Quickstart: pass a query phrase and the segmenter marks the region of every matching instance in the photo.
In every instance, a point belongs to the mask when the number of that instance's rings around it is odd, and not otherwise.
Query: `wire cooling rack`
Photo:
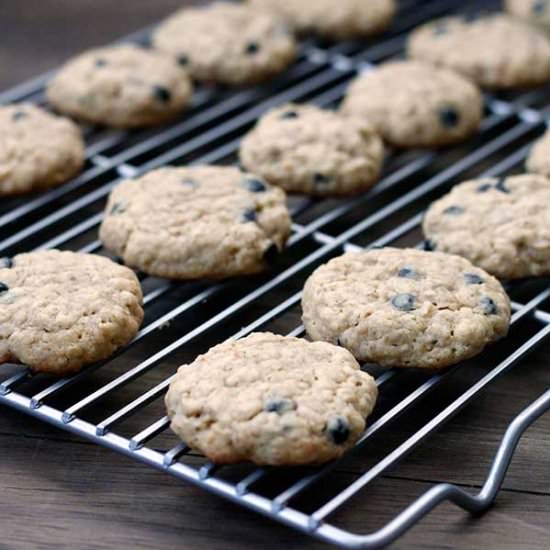
[[[544,132],[549,114],[550,86],[526,92],[486,95],[486,112],[479,134],[466,143],[439,152],[421,151],[390,153],[382,181],[364,196],[345,200],[312,200],[301,196],[289,199],[294,221],[287,250],[270,272],[259,276],[223,282],[172,283],[138,274],[144,288],[145,324],[132,343],[113,358],[60,381],[43,375],[33,377],[25,366],[3,365],[0,371],[0,402],[199,486],[317,538],[348,548],[378,548],[391,542],[445,499],[475,513],[485,510],[495,497],[522,431],[550,407],[549,390],[534,402],[509,426],[481,492],[473,496],[450,484],[435,485],[377,531],[360,534],[343,529],[333,517],[342,507],[400,461],[498,377],[517,364],[550,334],[550,289],[547,279],[517,282],[509,286],[514,310],[510,335],[472,362],[484,365],[483,375],[455,392],[441,408],[381,457],[371,458],[368,443],[391,433],[392,425],[404,412],[413,413],[422,399],[464,373],[464,364],[432,375],[384,370],[370,364],[363,367],[376,376],[381,393],[380,405],[354,451],[340,461],[317,468],[277,469],[246,466],[218,467],[196,454],[171,434],[161,401],[177,366],[227,338],[244,336],[254,330],[270,330],[301,336],[304,332],[299,319],[300,291],[307,276],[320,264],[345,251],[380,245],[411,246],[420,243],[419,223],[427,205],[466,177],[519,173],[531,143]],[[360,71],[373,70],[379,62],[401,56],[408,30],[436,16],[466,9],[464,1],[402,0],[399,15],[391,30],[376,41],[324,44],[310,40],[303,43],[300,58],[288,71],[268,84],[239,90],[198,87],[192,109],[171,126],[131,132],[86,127],[87,161],[82,175],[56,189],[30,198],[4,199],[0,205],[0,256],[41,248],[59,248],[106,254],[96,236],[108,192],[121,180],[167,164],[234,163],[240,138],[267,109],[287,101],[309,101],[328,108],[338,105],[350,80]],[[44,103],[44,86],[51,75],[45,75],[0,95],[0,103],[27,101]],[[328,495],[318,481],[334,476],[335,470],[352,455],[362,468]],[[469,9],[492,8],[493,2],[472,2]],[[302,495],[313,494],[314,505],[302,506]],[[148,34],[146,30],[131,39],[146,44]]]

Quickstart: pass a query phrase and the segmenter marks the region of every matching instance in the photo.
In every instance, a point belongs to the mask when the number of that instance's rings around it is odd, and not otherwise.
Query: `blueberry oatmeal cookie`
[[[482,117],[483,105],[482,95],[476,86],[454,72],[434,67],[424,63],[413,61],[400,61],[383,64],[378,69],[361,74],[350,86],[341,108],[343,113],[355,119],[363,119],[369,121],[388,143],[398,147],[408,148],[417,147],[438,147],[461,141],[477,131]]]
[[[21,254],[14,257],[0,259],[0,363],[11,362],[23,363],[34,371],[58,375],[66,375],[80,370],[84,365],[108,358],[116,349],[128,343],[136,334],[143,318],[141,289],[135,274],[127,268],[119,265],[106,258],[95,255],[52,250]]]
[[[432,204],[426,214],[423,224],[424,234],[435,244],[437,250],[460,255],[501,279],[514,279],[532,276],[550,275],[550,180],[543,176],[531,174],[498,178],[484,178],[462,183],[454,187],[451,192]]]
[[[49,84],[46,93],[49,103],[60,112],[88,122],[117,127],[135,127],[159,124],[174,118],[191,103],[192,87],[187,73],[171,57],[132,45],[121,45],[94,49],[83,53],[65,64]]]
[[[505,15],[493,15],[479,18],[447,17],[421,26],[410,35],[408,46],[408,55],[412,58],[455,70],[470,78],[482,86],[489,88],[510,88],[535,86],[546,83],[550,77],[550,40],[542,33],[521,21]]]
[[[367,121],[348,118],[336,113],[310,105],[286,104],[269,112],[261,118],[256,126],[241,142],[240,153],[241,164],[248,170],[262,176],[270,183],[281,187],[290,192],[304,193],[318,196],[347,195],[366,190],[377,182],[382,167],[384,152],[381,140]]]
[[[256,333],[237,341],[228,341],[213,348],[189,365],[182,365],[170,386],[165,401],[172,428],[188,445],[216,463],[232,463],[251,461],[259,465],[294,465],[325,462],[339,457],[352,447],[365,428],[365,420],[374,408],[377,396],[377,387],[372,377],[361,370],[352,355],[344,349],[325,343],[312,343],[301,339],[265,333]]]
[[[29,103],[24,103],[0,107],[0,196],[15,195],[50,188],[63,183],[77,174],[83,166],[85,154],[83,140],[79,129],[71,120],[53,115]]]
[[[123,259],[124,263],[154,276],[176,279],[218,278],[259,272],[282,250],[290,229],[290,220],[283,190],[270,186],[255,175],[241,172],[238,168],[202,166],[186,168],[164,168],[153,171],[140,178],[123,182],[111,192],[99,236],[105,247]]]
[[[486,345],[506,335],[510,319],[510,302],[503,288],[497,280],[464,258],[447,254],[409,249],[384,248],[357,253],[349,253],[334,259],[317,269],[306,282],[302,300],[304,326],[312,340],[335,343],[347,349],[360,361],[372,362],[389,367],[414,367],[428,369],[439,369],[459,362],[480,353]]]
[[[550,30],[550,0],[505,0],[505,8],[510,14],[540,26],[547,30]]]
[[[313,1],[301,0],[249,0],[250,5],[256,8],[269,11],[282,18],[299,33],[316,33],[327,38],[338,40],[361,38],[382,32],[390,25],[394,17],[397,7],[396,0],[337,0],[317,0]]]
[[[532,148],[526,163],[526,167],[529,172],[539,174],[550,178],[550,131],[547,131],[542,138],[537,141]]]
[[[176,57],[181,65],[186,68],[196,80],[213,81],[228,85],[238,85],[259,82],[279,73],[291,64],[295,58],[297,51],[296,42],[285,25],[267,13],[259,13],[244,5],[218,2],[205,7],[185,8],[177,12],[160,25],[153,35],[153,44],[155,48]]]

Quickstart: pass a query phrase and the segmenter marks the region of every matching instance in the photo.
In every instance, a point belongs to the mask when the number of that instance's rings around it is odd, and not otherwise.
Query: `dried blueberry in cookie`
[[[277,257],[289,236],[290,222],[285,193],[280,189],[268,186],[253,175],[244,173],[236,167],[224,166],[195,166],[182,168],[170,167],[155,170],[135,179],[122,182],[113,189],[105,211],[117,214],[105,216],[100,228],[100,238],[107,250],[123,258],[125,264],[153,276],[182,280],[191,280],[204,278],[217,279],[260,272],[268,267],[267,260]]]
[[[153,88],[153,92],[156,99],[161,102],[166,103],[170,102],[171,100],[172,95],[170,91],[165,87],[163,86],[155,85]]]
[[[462,207],[454,205],[448,207],[444,210],[444,214],[451,215],[459,215],[464,213],[465,209]]]
[[[191,447],[216,463],[233,463],[249,461],[259,465],[283,465],[320,464],[340,457],[353,446],[365,429],[366,420],[373,410],[378,394],[375,380],[359,368],[359,364],[346,349],[327,343],[265,333],[256,333],[239,340],[230,340],[214,347],[188,365],[182,366],[171,383],[165,401],[171,429]]]
[[[263,409],[267,412],[274,412],[280,415],[293,410],[297,408],[296,402],[294,400],[285,398],[274,398],[272,397],[267,400]]]
[[[398,271],[397,276],[403,278],[415,279],[415,280],[419,278],[418,272],[413,268],[409,267],[404,267]]]
[[[295,59],[297,50],[296,42],[289,30],[280,25],[279,20],[267,12],[256,10],[244,3],[215,2],[207,6],[182,8],[164,21],[153,33],[152,41],[155,48],[179,60],[193,78],[202,81],[214,82],[231,86],[250,84],[265,80],[281,72]]]
[[[340,445],[346,442],[351,434],[350,430],[349,425],[345,417],[339,416],[334,417],[330,418],[327,424],[326,431],[327,434],[336,445]]]
[[[376,183],[381,172],[384,156],[382,140],[367,121],[344,116],[333,111],[312,105],[302,105],[290,103],[278,107],[268,112],[260,118],[256,125],[241,142],[239,153],[241,163],[248,170],[261,176],[269,183],[283,188],[287,191],[318,196],[338,196],[354,194],[368,189]]]
[[[460,256],[414,249],[384,248],[345,254],[316,269],[306,282],[302,297],[303,323],[309,337],[314,341],[339,342],[360,361],[391,367],[408,367],[432,369],[443,368],[479,354],[489,344],[506,335],[510,320],[510,301],[499,281],[482,271]],[[423,274],[418,278],[394,276],[402,266],[414,266],[414,270]],[[470,285],[465,276],[475,274],[483,278],[483,285],[472,280]],[[492,303],[487,301],[489,295]]]
[[[391,302],[394,307],[399,310],[407,312],[415,309],[416,300],[414,295],[407,293],[403,293],[397,295],[392,298]]]
[[[243,213],[242,218],[244,222],[255,222],[257,219],[257,215],[255,210],[247,210]]]
[[[193,89],[191,81],[186,72],[175,59],[155,51],[128,44],[93,49],[83,53],[68,61],[48,84],[46,95],[49,103],[57,110],[65,114],[88,122],[110,126],[128,128],[160,124],[175,118],[190,104]]]
[[[342,112],[347,115],[369,121],[387,142],[399,148],[427,148],[440,147],[463,141],[478,130],[483,115],[483,99],[480,90],[471,81],[456,73],[427,63],[411,60],[386,62],[378,66],[376,71],[368,71],[358,77],[351,83],[341,107]]]
[[[246,178],[243,183],[246,188],[250,191],[255,193],[266,192],[267,188],[266,184],[262,181],[258,179],[254,178]]]
[[[423,231],[426,238],[436,240],[439,251],[460,255],[468,259],[476,265],[503,280],[550,275],[550,241],[548,231],[550,224],[550,179],[535,173],[501,178],[470,180],[454,186],[450,192],[430,205],[423,220]],[[458,204],[465,208],[461,216],[449,216],[446,211]]]
[[[475,285],[482,284],[484,283],[484,279],[480,276],[478,274],[472,273],[466,273],[465,272],[464,277],[466,284],[471,285]]]
[[[439,110],[439,118],[442,125],[445,128],[451,129],[456,127],[460,121],[460,113],[453,107],[446,107],[446,108]]]

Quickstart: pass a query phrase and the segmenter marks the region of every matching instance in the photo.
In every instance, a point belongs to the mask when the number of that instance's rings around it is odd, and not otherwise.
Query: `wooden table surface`
[[[228,548],[320,548],[325,546],[209,494],[104,449],[47,426],[3,407],[0,412],[0,548]],[[383,486],[376,485],[344,510],[346,526],[362,532],[390,509],[395,513],[437,481],[453,481],[475,492],[484,479],[495,450],[509,421],[525,406],[550,386],[550,344],[546,344],[515,370],[503,377],[463,412],[406,459],[397,473],[385,476]],[[2,0],[0,6],[0,88],[5,88],[58,65],[62,60],[86,47],[97,46],[154,22],[182,4],[181,0],[138,0],[115,2],[104,0],[27,0],[18,2]],[[479,520],[448,504],[442,505],[395,544],[396,548],[550,548],[550,415],[546,415],[524,436],[495,507]],[[427,412],[444,396],[437,395],[428,399]],[[416,420],[405,418],[403,424]]]

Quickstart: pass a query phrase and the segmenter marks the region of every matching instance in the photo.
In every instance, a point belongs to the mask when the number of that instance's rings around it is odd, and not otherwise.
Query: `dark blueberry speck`
[[[484,283],[484,279],[478,275],[474,273],[466,273],[465,272],[464,277],[466,284],[471,285],[475,285],[482,284]]]
[[[342,347],[342,343],[340,338],[338,337],[336,340],[335,345]]]
[[[475,12],[466,12],[468,13],[464,14],[463,19],[466,22],[473,22],[479,19],[480,15],[479,13]]]
[[[255,222],[257,218],[257,213],[253,210],[248,210],[243,213],[242,218],[243,222]]]
[[[394,297],[391,301],[392,305],[397,309],[401,311],[411,311],[415,309],[415,298],[412,294],[404,293],[403,294],[399,294]]]
[[[3,268],[12,268],[14,264],[13,259],[9,257],[5,257],[0,259],[0,267]]]
[[[422,246],[421,248],[426,251],[434,251],[436,248],[436,244],[433,240],[427,239],[423,241]]]
[[[478,187],[476,191],[479,193],[483,193],[487,192],[493,188],[493,185],[489,183],[484,183]]]
[[[199,184],[195,181],[190,179],[183,179],[182,182],[183,185],[190,187],[193,189],[194,189],[198,188]]]
[[[103,67],[107,65],[107,61],[106,60],[102,58],[98,58],[97,60],[96,58],[95,65],[97,67]]]
[[[490,298],[489,297],[485,297],[481,299],[480,304],[483,309],[484,314],[487,315],[494,315],[498,313],[498,308],[494,301]]]
[[[494,188],[503,193],[510,193],[510,189],[506,186],[506,182],[505,178],[500,178],[496,184]]]
[[[246,49],[245,50],[247,54],[252,55],[256,54],[260,49],[259,44],[255,42],[251,42],[246,45]]]
[[[398,271],[397,276],[403,278],[413,279],[417,279],[418,278],[418,274],[413,268],[409,267],[404,267]]]
[[[451,107],[447,107],[439,110],[439,117],[441,125],[445,128],[450,129],[454,128],[459,124],[460,120],[460,114],[455,108]]]
[[[443,211],[444,214],[451,215],[459,215],[464,213],[464,208],[459,206],[450,206]]]
[[[320,173],[315,173],[313,176],[313,181],[315,185],[322,185],[326,184],[330,182],[330,177],[327,176]]]
[[[258,192],[262,192],[266,191],[267,187],[265,183],[258,179],[245,179],[243,184],[249,191],[257,193]]]
[[[547,1],[545,0],[537,0],[533,3],[532,8],[532,12],[537,15],[539,15],[543,14],[546,10],[548,6],[547,5]]]
[[[279,117],[282,119],[295,119],[299,117],[298,113],[294,111],[286,111]]]
[[[189,60],[188,56],[184,55],[182,55],[177,58],[179,65],[183,66],[187,66],[189,62]]]
[[[264,261],[269,264],[274,264],[279,254],[279,250],[276,244],[272,243],[265,251],[263,257]]]
[[[0,282],[0,294],[5,292],[9,291],[9,286],[2,282]]]
[[[337,416],[329,419],[325,430],[327,434],[334,443],[338,445],[345,443],[348,439],[350,434],[350,430],[349,425],[347,419],[341,416]]]
[[[126,206],[120,203],[115,203],[112,207],[110,211],[110,214],[113,215],[120,214],[126,211]]]
[[[13,113],[12,118],[13,121],[17,121],[27,117],[28,115],[26,112],[22,111],[15,111],[17,112]]]
[[[296,404],[294,400],[283,398],[269,398],[265,404],[264,409],[267,412],[274,412],[280,415],[285,413],[296,409]]]
[[[448,29],[447,25],[444,23],[439,23],[433,26],[433,33],[435,36],[439,36],[444,34],[447,33]]]
[[[166,88],[162,86],[154,86],[153,91],[155,98],[159,101],[164,103],[168,103],[171,99],[171,92]]]

